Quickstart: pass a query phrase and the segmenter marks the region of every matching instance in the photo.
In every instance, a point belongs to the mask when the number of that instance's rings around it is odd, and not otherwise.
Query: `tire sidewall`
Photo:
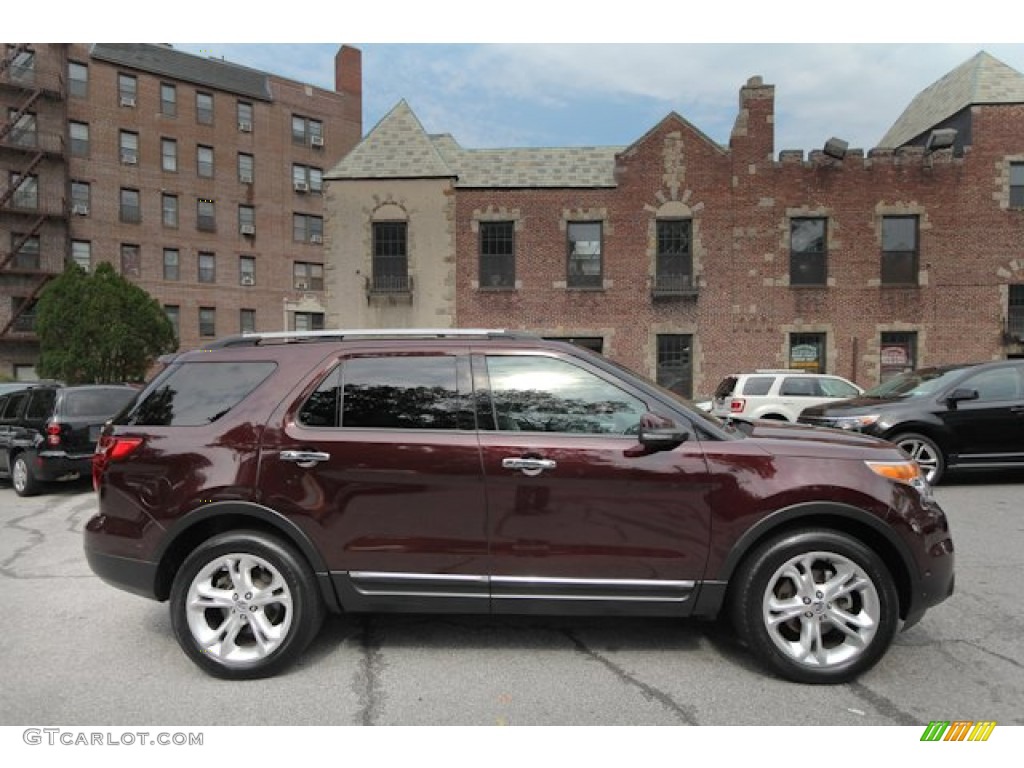
[[[933,485],[938,485],[943,479],[946,473],[946,456],[945,452],[936,440],[927,435],[915,432],[903,432],[888,438],[894,445],[909,440],[914,440],[926,443],[937,458],[936,475],[929,483]]]
[[[891,644],[899,625],[899,600],[894,580],[881,558],[861,542],[837,531],[815,530],[792,533],[779,537],[760,547],[741,567],[733,607],[733,617],[737,630],[757,657],[777,673],[792,681],[811,684],[832,684],[850,681],[876,664]],[[763,602],[770,580],[782,565],[793,557],[813,550],[836,554],[853,561],[869,576],[878,595],[880,608],[879,625],[869,647],[853,659],[825,670],[801,665],[784,654],[774,643],[765,625],[763,614]]]
[[[199,545],[186,559],[175,576],[170,595],[170,611],[173,630],[181,648],[192,661],[211,675],[227,679],[252,679],[273,676],[294,662],[317,633],[322,622],[323,608],[312,571],[292,548],[273,537],[258,531],[238,531],[217,535]],[[186,608],[187,595],[193,581],[202,569],[215,559],[229,553],[242,553],[254,555],[268,562],[285,580],[291,593],[293,615],[287,637],[271,654],[255,662],[236,665],[226,665],[203,651],[193,636],[188,623]]]

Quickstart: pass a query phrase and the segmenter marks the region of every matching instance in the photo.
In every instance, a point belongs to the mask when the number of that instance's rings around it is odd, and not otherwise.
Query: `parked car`
[[[24,385],[20,388],[0,395],[0,477],[9,478],[16,493],[22,497],[38,494],[47,483],[90,476],[92,455],[103,423],[128,404],[139,391],[131,387],[112,385],[97,385],[63,386],[52,384]]]
[[[848,681],[877,662],[897,632],[952,593],[953,545],[946,519],[915,462],[890,443],[861,435],[762,421],[733,426],[691,408],[678,396],[579,346],[519,333],[475,330],[263,333],[230,338],[176,357],[102,433],[93,465],[99,512],[85,526],[85,551],[93,572],[117,587],[169,603],[173,632],[186,655],[206,672],[229,679],[271,676],[291,664],[317,633],[324,613],[386,611],[704,617],[728,614],[753,653],[777,674],[806,683]]]
[[[772,419],[795,422],[804,408],[854,397],[864,392],[859,386],[839,376],[794,370],[758,370],[752,373],[733,374],[725,377],[717,387],[710,405],[711,412],[720,417],[741,417],[747,419]]]
[[[976,364],[951,365],[921,369],[900,375],[864,393],[862,397],[805,410],[800,419],[805,424],[846,429],[884,438],[896,443],[922,466],[930,483],[938,484],[949,469],[1024,466],[1024,360],[1016,359]]]

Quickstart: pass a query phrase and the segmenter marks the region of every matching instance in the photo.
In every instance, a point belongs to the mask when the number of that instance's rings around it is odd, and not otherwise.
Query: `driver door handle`
[[[306,468],[310,468],[315,467],[319,462],[331,460],[330,454],[325,452],[293,450],[285,450],[280,452],[280,459],[283,461],[295,462],[299,467]]]
[[[502,467],[506,469],[540,472],[544,470],[555,469],[557,465],[555,460],[534,458],[506,458],[502,460]]]

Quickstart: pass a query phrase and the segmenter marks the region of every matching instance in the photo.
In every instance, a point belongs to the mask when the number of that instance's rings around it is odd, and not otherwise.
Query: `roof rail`
[[[368,339],[381,338],[464,338],[468,337],[485,338],[539,338],[532,333],[494,329],[444,328],[370,329],[336,329],[305,331],[263,332],[247,332],[240,335],[227,336],[202,345],[201,349],[206,350],[237,346],[256,346],[266,342],[293,342],[336,341],[344,339],[364,338]]]

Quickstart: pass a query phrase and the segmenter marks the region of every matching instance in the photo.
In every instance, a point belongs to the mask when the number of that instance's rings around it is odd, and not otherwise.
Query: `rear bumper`
[[[99,552],[89,546],[87,541],[85,548],[85,556],[92,571],[104,581],[120,589],[151,599],[157,600],[156,589],[157,563],[127,558]]]
[[[92,453],[84,454],[69,454],[62,452],[53,452],[43,451],[36,454],[32,466],[36,476],[40,481],[51,482],[72,475],[87,477],[91,474]]]

